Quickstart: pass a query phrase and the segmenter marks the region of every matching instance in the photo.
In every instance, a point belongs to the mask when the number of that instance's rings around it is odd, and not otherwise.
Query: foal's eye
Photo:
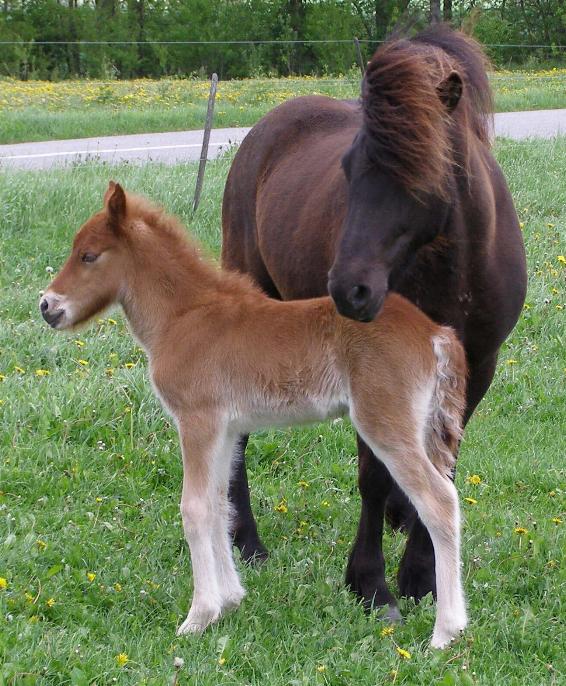
[[[81,256],[81,260],[82,262],[91,263],[95,261],[98,257],[98,255],[91,253],[86,252]]]

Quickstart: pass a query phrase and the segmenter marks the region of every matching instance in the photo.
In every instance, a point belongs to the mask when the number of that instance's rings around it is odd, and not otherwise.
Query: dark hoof
[[[404,558],[399,569],[398,578],[399,591],[401,596],[411,598],[418,602],[429,593],[432,593],[433,597],[436,598],[436,584],[434,563],[429,565],[423,564],[422,560],[415,562],[408,558]]]
[[[403,618],[399,609],[396,605],[387,605],[383,607],[377,609],[377,613],[378,618],[389,623],[398,624],[403,623]]]
[[[346,577],[346,585],[348,589],[358,597],[366,612],[376,611],[382,618],[393,622],[397,622],[401,620],[401,615],[397,607],[396,600],[387,587],[385,581],[384,576],[375,571],[363,573],[356,569],[354,565],[350,563],[347,570]]]
[[[252,541],[244,544],[235,540],[234,543],[239,549],[241,554],[241,558],[245,563],[253,566],[258,565],[266,561],[269,555],[268,551],[258,538],[256,541]]]

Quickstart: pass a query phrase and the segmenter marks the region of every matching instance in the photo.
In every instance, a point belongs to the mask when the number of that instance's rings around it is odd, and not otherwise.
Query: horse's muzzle
[[[345,289],[340,286],[342,285],[329,281],[329,291],[330,295],[334,301],[338,312],[343,316],[356,321],[365,322],[372,322],[381,309],[384,301],[385,294],[382,295],[373,293],[370,287],[362,284],[353,286]]]

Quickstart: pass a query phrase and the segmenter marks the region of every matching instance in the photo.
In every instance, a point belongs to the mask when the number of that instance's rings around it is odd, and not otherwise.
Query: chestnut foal
[[[466,625],[466,611],[460,576],[458,496],[451,478],[458,443],[464,402],[466,365],[463,350],[451,329],[435,324],[404,298],[390,294],[376,322],[364,324],[340,317],[329,297],[285,303],[268,298],[244,276],[221,271],[202,259],[180,224],[142,198],[125,193],[120,185],[111,182],[104,198],[104,209],[89,219],[76,235],[70,257],[41,299],[40,310],[51,327],[64,331],[86,321],[114,302],[122,305],[133,333],[147,352],[153,388],[177,424],[182,448],[184,473],[180,506],[185,534],[190,548],[194,580],[192,607],[177,633],[200,632],[228,609],[238,606],[245,594],[234,564],[230,536],[228,489],[234,445],[239,435],[269,426],[313,422],[348,412],[354,426],[409,497],[430,534],[436,557],[437,615],[431,645],[445,647]]]

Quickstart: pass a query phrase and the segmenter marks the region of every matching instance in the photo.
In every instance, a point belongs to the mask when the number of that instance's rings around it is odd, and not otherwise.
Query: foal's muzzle
[[[44,320],[53,328],[57,328],[57,325],[61,320],[64,314],[64,309],[59,307],[57,300],[50,298],[48,294],[47,294],[40,299],[39,307]]]

